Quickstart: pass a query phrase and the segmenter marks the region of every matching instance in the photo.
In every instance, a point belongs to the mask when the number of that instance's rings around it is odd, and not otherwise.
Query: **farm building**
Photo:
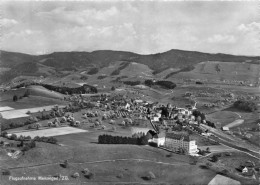
[[[148,142],[158,143],[157,144],[157,146],[164,146],[165,144],[165,133],[158,133],[160,134],[155,134],[152,139],[151,138]]]
[[[224,127],[226,126],[222,127],[222,130],[225,131],[229,131],[229,127]]]
[[[180,151],[178,150],[183,149],[189,154],[195,153],[199,150],[197,150],[197,146],[195,140],[190,140],[189,136],[188,135],[184,135],[173,133],[166,133],[165,142],[165,147],[172,150],[173,151]]]

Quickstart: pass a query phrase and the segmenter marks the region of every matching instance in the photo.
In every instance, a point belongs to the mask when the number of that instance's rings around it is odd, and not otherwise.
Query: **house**
[[[183,149],[189,154],[195,153],[199,150],[197,148],[196,141],[194,140],[190,140],[190,139],[189,135],[178,134],[174,133],[166,133],[165,140],[165,144],[164,146],[169,149],[173,151],[180,151],[178,150]]]
[[[242,173],[248,173],[248,171],[247,167],[245,167],[242,169]]]
[[[192,115],[192,111],[184,108],[179,108],[178,111],[178,113],[181,113],[183,115],[187,115],[188,116]]]
[[[148,142],[158,143],[157,144],[157,146],[164,146],[165,144],[165,133],[158,133],[160,134],[155,134],[152,139],[151,138]]]
[[[224,127],[226,126],[222,127],[222,130],[225,131],[229,131],[229,127]]]

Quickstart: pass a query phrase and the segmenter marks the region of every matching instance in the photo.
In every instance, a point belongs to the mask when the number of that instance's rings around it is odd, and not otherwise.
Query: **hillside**
[[[0,68],[6,69],[0,75],[1,83],[6,82],[20,75],[37,76],[44,74],[46,77],[55,74],[61,74],[65,71],[78,71],[94,69],[95,73],[105,67],[109,67],[110,64],[117,61],[133,62],[148,66],[152,71],[154,75],[162,72],[171,68],[175,69],[179,67],[180,71],[189,71],[193,70],[195,65],[201,62],[212,61],[227,62],[240,63],[245,62],[253,64],[259,64],[260,57],[238,56],[223,54],[212,54],[192,51],[172,50],[162,53],[147,55],[142,55],[129,52],[119,51],[99,50],[101,51],[85,52],[55,52],[50,54],[37,56],[5,51],[1,51]],[[125,67],[125,71],[129,66],[125,65],[121,70]],[[179,72],[177,71],[172,74],[173,76]]]

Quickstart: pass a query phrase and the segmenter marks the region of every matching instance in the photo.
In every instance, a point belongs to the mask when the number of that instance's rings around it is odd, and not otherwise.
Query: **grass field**
[[[0,112],[4,111],[8,111],[14,109],[11,107],[6,106],[4,107],[0,107]]]
[[[37,136],[41,137],[45,136],[46,137],[62,135],[72,134],[84,132],[88,132],[86,130],[78,129],[79,128],[67,127],[60,127],[58,128],[51,128],[39,130],[33,131],[17,132],[13,133],[16,134],[18,136],[31,136],[29,137],[33,138]]]
[[[8,110],[10,111],[5,111],[1,112],[2,117],[5,119],[11,119],[24,117],[28,117],[29,115],[22,112],[18,110]]]
[[[62,100],[51,98],[36,96],[31,95],[31,96],[20,99],[18,101],[14,102],[10,96],[9,99],[5,100],[0,102],[1,106],[7,106],[11,107],[15,109],[24,109],[38,107],[53,105],[57,104],[60,105],[64,105],[68,102]]]
[[[122,182],[145,183],[159,183],[172,184],[173,181],[179,184],[187,183],[206,184],[215,176],[215,172],[210,170],[202,169],[197,165],[189,165],[189,156],[174,154],[169,157],[168,152],[160,149],[148,146],[126,145],[106,145],[96,144],[98,135],[102,134],[103,130],[98,132],[80,133],[77,134],[57,136],[58,142],[64,146],[60,146],[44,143],[36,143],[37,147],[29,151],[18,160],[4,161],[4,167],[12,167],[33,165],[42,164],[49,164],[37,167],[13,169],[11,169],[12,176],[51,176],[59,173],[64,176],[68,176],[69,180],[65,182],[34,181],[33,184],[60,184],[69,183],[74,184],[78,182],[90,184],[114,184]],[[82,176],[81,172],[85,167],[95,174],[93,179],[89,180]],[[147,181],[142,178],[150,171],[155,174],[156,178],[150,181]],[[68,159],[69,164],[69,168],[63,168],[58,165],[66,159]],[[17,184],[12,181],[10,182],[7,177],[1,176],[2,182],[9,184]],[[77,179],[74,179],[70,176],[75,172],[79,172],[81,176]]]
[[[240,125],[244,123],[244,120],[242,119],[238,119],[226,125],[225,126],[229,128],[235,127]]]
[[[20,109],[4,111],[1,112],[3,118],[6,119],[12,119],[24,117],[28,117],[29,116],[28,112],[32,113],[36,113],[44,110],[46,111],[50,111],[55,106],[53,105],[49,106],[37,107],[32,108],[22,109]],[[60,106],[58,107],[62,107],[64,106]]]
[[[221,123],[222,126],[224,126],[234,121],[239,118],[239,116],[233,112],[231,111],[220,111],[218,112],[217,112],[210,114],[207,115],[207,119],[213,122],[217,122]]]

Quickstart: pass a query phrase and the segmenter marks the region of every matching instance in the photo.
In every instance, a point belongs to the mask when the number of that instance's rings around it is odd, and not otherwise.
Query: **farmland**
[[[21,135],[26,137],[31,136],[29,137],[33,138],[37,136],[41,137],[45,136],[46,137],[62,135],[71,134],[75,133],[86,132],[86,130],[79,129],[75,128],[67,127],[62,127],[58,128],[53,128],[41,130],[34,131],[14,132],[12,132],[18,136],[22,136]]]

